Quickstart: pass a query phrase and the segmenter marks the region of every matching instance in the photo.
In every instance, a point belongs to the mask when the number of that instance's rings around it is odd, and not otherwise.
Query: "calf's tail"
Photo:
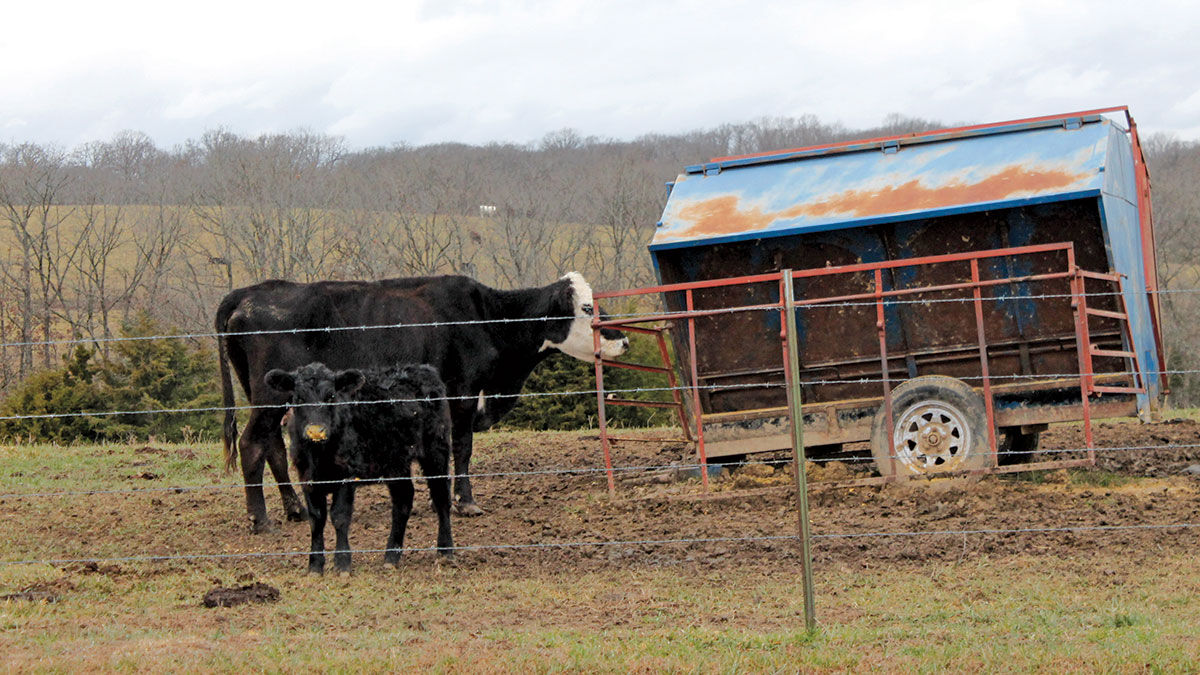
[[[236,466],[237,461],[236,444],[238,434],[234,407],[235,403],[233,386],[230,374],[227,343],[228,337],[224,334],[227,330],[226,318],[222,313],[218,313],[216,327],[218,347],[219,371],[221,380],[222,402],[224,409],[224,421],[222,429],[223,450],[226,472],[232,471]]]

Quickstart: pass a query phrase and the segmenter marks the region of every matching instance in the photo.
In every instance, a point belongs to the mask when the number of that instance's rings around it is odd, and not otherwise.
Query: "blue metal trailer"
[[[661,287],[656,287],[669,311],[690,317],[672,330],[679,372],[693,388],[687,406],[703,458],[789,448],[784,367],[779,356],[780,314],[774,311],[713,311],[780,303],[779,274],[803,303],[798,326],[806,443],[834,450],[849,442],[870,440],[883,475],[993,469],[999,464],[1027,459],[1039,432],[1052,422],[1086,419],[1096,417],[1154,414],[1165,384],[1147,175],[1133,120],[1122,107],[715,160],[687,167],[674,183],[650,248]]]

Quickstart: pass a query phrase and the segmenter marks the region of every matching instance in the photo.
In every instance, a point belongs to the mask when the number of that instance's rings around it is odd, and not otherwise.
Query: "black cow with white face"
[[[273,369],[289,371],[318,360],[334,370],[419,362],[436,368],[446,385],[450,401],[457,512],[466,515],[479,515],[468,476],[473,432],[494,424],[514,406],[526,379],[539,362],[557,350],[590,363],[595,357],[591,326],[594,310],[591,286],[577,273],[570,273],[548,286],[513,290],[496,290],[464,276],[443,276],[302,284],[275,280],[236,290],[225,296],[216,314],[225,419],[223,438],[227,465],[233,467],[239,450],[252,530],[271,530],[262,489],[264,463],[269,465],[277,482],[288,482],[287,459],[279,426],[288,397],[264,384],[265,373]],[[253,407],[240,440],[232,408],[234,401],[231,367]],[[600,354],[607,359],[618,357],[628,349],[628,339],[610,330],[601,334]],[[289,485],[279,487],[289,520],[304,520],[304,508]]]
[[[310,573],[323,574],[325,562],[324,532],[327,515],[331,515],[336,534],[335,570],[348,574],[351,560],[348,532],[352,519],[356,487],[371,479],[399,479],[386,481],[392,503],[392,523],[384,558],[385,565],[394,565],[399,561],[414,494],[410,464],[417,462],[426,478],[433,508],[438,518],[437,548],[442,556],[451,558],[453,545],[450,520],[450,414],[444,385],[433,368],[426,365],[408,365],[377,369],[332,371],[320,363],[312,363],[292,371],[270,370],[263,379],[267,386],[289,397],[292,413],[288,426],[292,458],[300,475],[311,525]]]

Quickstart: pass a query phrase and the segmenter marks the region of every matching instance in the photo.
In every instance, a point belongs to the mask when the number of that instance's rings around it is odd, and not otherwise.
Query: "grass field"
[[[600,547],[586,550],[463,551],[455,565],[441,565],[425,550],[407,554],[398,571],[383,568],[376,554],[357,554],[352,577],[303,575],[308,526],[286,523],[276,535],[248,535],[239,490],[218,488],[235,480],[220,473],[216,446],[109,446],[0,448],[0,560],[281,552],[288,556],[44,564],[0,564],[0,595],[37,591],[57,600],[0,600],[0,648],[4,670],[408,670],[506,672],[792,671],[796,670],[1193,672],[1200,669],[1200,570],[1195,557],[1196,534],[1176,532],[916,537],[897,542],[817,540],[815,550],[818,630],[806,633],[795,543]],[[965,529],[973,523],[937,515],[946,504],[983,524],[1004,525],[1038,507],[1049,525],[1059,513],[1111,519],[1141,513],[1142,522],[1200,521],[1200,480],[1133,475],[1103,468],[1035,481],[989,479],[976,484],[814,493],[813,526],[821,533],[876,528]],[[699,503],[610,501],[598,477],[571,477],[526,485],[513,480],[477,482],[486,516],[454,521],[459,545],[552,540],[616,540],[648,537],[791,533],[796,518],[788,496]],[[479,436],[480,472],[518,465],[594,464],[594,443],[584,434],[491,433]],[[209,589],[256,582],[279,589],[279,602],[206,609],[200,600]],[[369,487],[363,489],[352,544],[373,548],[381,544],[384,490]],[[422,548],[432,543],[432,516],[425,507],[415,514],[408,545]],[[15,497],[15,492],[150,488],[161,491],[48,497]],[[913,513],[912,520],[892,520],[900,510]],[[177,485],[218,489],[176,492]],[[1169,431],[1196,435],[1194,426]]]
[[[1191,555],[1110,560],[1100,580],[1092,563],[1024,558],[870,569],[827,569],[817,571],[819,630],[805,633],[796,569],[643,569],[577,574],[569,570],[495,571],[435,568],[427,557],[415,557],[399,573],[362,572],[349,579],[305,577],[295,569],[263,574],[248,566],[169,565],[91,573],[39,567],[5,568],[0,583],[5,588],[41,582],[63,589],[57,603],[8,602],[0,605],[0,646],[8,668],[89,669],[398,669],[538,671],[789,670],[797,667],[894,670],[1090,670],[1194,672],[1200,664],[1196,627],[1200,625],[1200,574]],[[205,609],[198,598],[215,583],[244,583],[253,578],[279,588],[284,598],[277,604]]]

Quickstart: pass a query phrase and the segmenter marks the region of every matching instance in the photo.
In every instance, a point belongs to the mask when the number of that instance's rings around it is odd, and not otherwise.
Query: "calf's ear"
[[[264,376],[264,381],[267,386],[277,391],[285,393],[290,393],[294,391],[295,385],[295,377],[293,373],[280,370],[281,369],[272,369]]]
[[[447,397],[445,386],[438,374],[436,369],[431,366],[426,366],[421,367],[416,373],[415,379],[418,384],[420,393],[423,398],[436,400],[443,399]]]
[[[362,387],[365,382],[365,377],[362,372],[356,369],[349,369],[336,373],[334,381],[335,388],[339,393],[348,394],[352,394],[358,391]]]

